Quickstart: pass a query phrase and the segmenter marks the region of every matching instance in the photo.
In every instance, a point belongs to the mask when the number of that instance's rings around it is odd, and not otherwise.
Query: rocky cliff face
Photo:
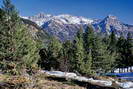
[[[117,17],[110,15],[109,15],[105,18],[103,20],[97,19],[90,19],[82,17],[75,16],[69,15],[62,15],[54,16],[41,13],[42,14],[35,15],[37,16],[25,17],[28,19],[36,23],[37,24],[43,29],[50,35],[56,36],[62,41],[70,40],[74,39],[75,36],[77,32],[81,27],[85,29],[87,28],[85,27],[89,24],[93,25],[95,31],[97,32],[106,33],[104,34],[109,34],[113,31],[115,31],[116,35],[118,36],[122,33],[123,33],[125,37],[127,33],[130,32],[133,34],[133,26],[131,25],[126,24],[117,19]]]
[[[109,16],[106,17],[106,18],[99,22],[95,24],[93,24],[95,28],[99,28],[101,32],[109,34],[110,32],[114,31],[118,37],[121,33],[122,34],[125,35],[125,37],[128,32],[129,32],[133,33],[133,26],[131,25],[125,24],[123,23],[119,20],[118,20],[116,16],[109,15]]]

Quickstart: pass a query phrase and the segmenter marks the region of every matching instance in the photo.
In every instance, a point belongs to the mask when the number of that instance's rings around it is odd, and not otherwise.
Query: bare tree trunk
[[[130,67],[130,72],[132,72],[132,67]]]
[[[119,72],[120,74],[120,68],[118,68]]]
[[[122,67],[122,73],[124,73],[124,69]]]

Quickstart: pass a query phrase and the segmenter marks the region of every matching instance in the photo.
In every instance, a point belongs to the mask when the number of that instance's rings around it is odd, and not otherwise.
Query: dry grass
[[[38,72],[32,75],[24,74],[26,75],[16,76],[11,76],[4,74],[0,74],[0,89],[86,89],[87,85],[83,82],[77,82],[76,80],[76,82],[72,80],[68,80],[68,81],[64,79],[63,80],[59,78],[52,76],[47,75],[43,73]],[[113,80],[111,81],[116,80],[110,77],[99,76],[95,76],[96,79],[103,80]],[[94,87],[96,86],[100,86],[102,85],[98,85],[101,83],[97,84],[93,84],[90,83],[89,87],[90,86],[94,85]],[[115,84],[115,81],[112,86],[117,87],[118,87],[117,89],[119,88],[117,84]],[[110,89],[116,89],[114,88],[107,88]],[[98,89],[100,88],[95,88]]]
[[[2,75],[1,73],[0,78],[0,89],[85,89],[87,88],[76,85],[73,85],[65,84],[62,82],[60,82],[52,80],[47,79],[48,76],[44,74],[36,74],[32,76],[29,77],[25,76],[14,76]]]

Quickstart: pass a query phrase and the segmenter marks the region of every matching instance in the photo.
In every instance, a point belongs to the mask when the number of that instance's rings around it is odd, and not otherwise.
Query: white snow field
[[[83,82],[81,81],[88,82],[98,84],[100,84],[106,86],[112,86],[112,82],[114,82],[114,79],[113,81],[109,80],[96,80],[92,78],[89,78],[81,76],[77,76],[77,74],[68,72],[55,71],[51,71],[43,70],[40,72],[45,73],[52,76],[59,77],[68,78],[80,81]],[[115,81],[116,84],[125,89],[133,89],[133,82],[121,82]]]

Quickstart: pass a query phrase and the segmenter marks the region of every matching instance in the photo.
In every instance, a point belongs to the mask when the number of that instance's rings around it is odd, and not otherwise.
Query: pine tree
[[[117,49],[117,53],[118,55],[116,61],[118,65],[116,66],[119,68],[125,67],[126,65],[125,66],[126,60],[126,59],[124,55],[125,53],[125,44],[126,40],[123,36],[122,33],[121,35],[118,39],[118,41],[116,45]]]
[[[95,38],[95,36],[94,31],[92,27],[92,26],[89,25],[89,27],[88,25],[86,31],[85,29],[84,40],[84,44],[86,52],[89,53],[90,51],[90,49],[91,51],[94,44]]]
[[[46,70],[59,69],[59,65],[60,59],[59,61],[60,55],[60,53],[62,46],[61,42],[57,39],[56,38],[52,38],[48,46],[48,48],[43,49],[40,51],[41,61],[40,59],[39,64],[40,64],[42,68],[43,66]]]
[[[15,49],[13,40],[14,38],[14,34],[16,30],[16,28],[19,24],[19,19],[18,15],[14,6],[12,5],[10,0],[4,0],[3,2],[4,6],[3,4],[2,9],[3,10],[5,14],[4,13],[5,18],[3,20],[4,24],[3,25],[4,29],[3,27],[4,30],[2,30],[6,33],[4,38],[6,38],[7,45],[6,43],[5,45],[5,49],[4,49],[6,52],[5,58],[3,59],[12,60],[13,60],[13,56],[14,52]]]
[[[6,53],[5,47],[6,47],[8,42],[6,41],[7,39],[8,38],[4,36],[7,35],[8,32],[6,28],[5,31],[3,30],[4,28],[3,24],[6,22],[4,22],[5,16],[5,14],[3,10],[1,8],[0,11],[0,60],[3,60],[5,56],[5,51]]]
[[[89,54],[92,58],[92,63],[88,65],[92,66],[91,67],[91,69],[96,70],[96,66],[97,66],[96,62],[98,62],[97,57],[96,59],[97,55],[96,53],[98,52],[97,44],[98,45],[100,44],[96,43],[97,41],[96,40],[96,36],[94,32],[93,27],[89,25],[85,31],[84,38],[84,45],[86,52],[86,58],[87,56],[87,59]],[[90,54],[90,52],[91,52],[91,53]]]
[[[17,27],[19,28],[15,28],[20,30],[16,30],[15,35],[14,33],[14,38],[13,40],[15,49],[14,52],[13,56],[15,61],[21,62],[23,64],[30,67],[32,65],[36,65],[37,61],[40,59],[39,54],[40,44],[37,40],[33,39],[32,35],[28,32],[28,30],[25,26],[22,25],[22,26]]]
[[[98,74],[100,70],[101,71],[103,72],[103,73],[108,71],[112,69],[112,66],[115,60],[114,61],[115,57],[114,59],[114,54],[111,54],[110,56],[110,51],[107,50],[107,46],[103,41],[102,43],[102,38],[96,34],[94,32],[93,28],[90,26],[88,26],[88,29],[87,27],[84,37],[85,35],[84,40],[85,40],[84,42],[86,51],[89,55],[90,50],[91,51],[92,59],[92,67],[93,71],[97,72]]]
[[[84,69],[82,70],[84,74],[89,75],[89,74],[93,74],[92,65],[92,52],[90,50],[89,54],[86,54],[85,57],[84,62],[83,66],[84,64]]]
[[[127,66],[133,66],[133,59],[132,61],[133,57],[133,39],[131,33],[129,33],[127,34],[126,47],[126,56],[125,54],[127,61]]]
[[[109,37],[109,44],[108,49],[112,52],[110,53],[116,52],[116,47],[117,39],[116,38],[115,33],[116,32],[112,31]]]
[[[37,40],[34,40],[29,32],[27,27],[24,25],[23,24],[16,10],[14,5],[12,5],[10,0],[4,0],[4,4],[2,8],[2,10],[4,13],[3,17],[5,18],[1,20],[2,29],[1,27],[0,32],[0,38],[2,35],[2,38],[0,44],[1,45],[0,49],[0,53],[1,57],[0,56],[1,64],[1,68],[9,70],[8,69],[8,65],[9,67],[11,62],[14,65],[16,65],[12,68],[22,67],[20,66],[25,66],[29,67],[30,66],[35,65],[39,58],[38,54],[39,46],[36,41]]]
[[[74,45],[74,71],[77,72],[82,73],[84,68],[84,52],[83,39],[83,31],[81,28],[77,33],[76,40],[75,38]]]
[[[130,33],[128,33],[127,36],[127,38],[125,38],[121,35],[119,39],[118,38],[117,47],[117,54],[118,52],[117,62],[118,66],[116,67],[120,68],[131,67],[133,64],[133,60],[132,62],[133,56],[133,44],[132,37]]]
[[[73,48],[72,44],[73,45],[71,41],[65,41],[67,42],[63,43],[63,46],[60,53],[60,61],[59,59],[60,65],[60,70],[62,71],[69,72],[67,71],[72,71],[73,62],[72,64],[73,56],[73,50],[72,46]]]

